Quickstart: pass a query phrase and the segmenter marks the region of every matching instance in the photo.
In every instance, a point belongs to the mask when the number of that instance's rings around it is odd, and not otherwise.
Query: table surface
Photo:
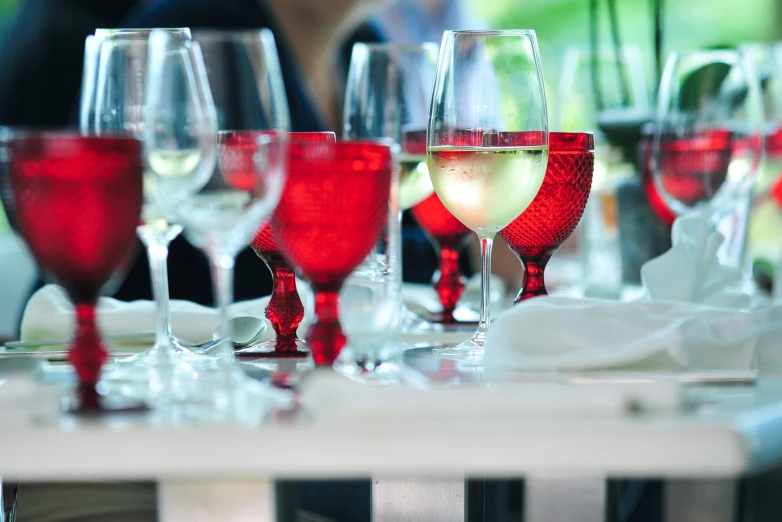
[[[431,476],[481,474],[500,476],[555,475],[682,477],[727,477],[756,472],[782,463],[782,386],[779,381],[761,380],[753,386],[675,387],[688,398],[686,405],[649,412],[580,412],[578,404],[584,388],[565,382],[563,400],[576,401],[552,413],[534,409],[534,399],[528,409],[511,407],[508,415],[502,415],[502,404],[491,404],[491,414],[475,415],[475,403],[436,416],[395,414],[383,415],[384,401],[373,415],[334,418],[306,409],[295,415],[276,416],[258,427],[226,426],[160,426],[143,415],[94,418],[59,417],[53,422],[14,422],[0,414],[0,465],[4,474],[18,474],[22,480],[149,479],[259,477],[347,477],[375,475]],[[485,388],[480,370],[449,365],[435,359],[426,348],[407,351],[408,362],[443,385]],[[523,393],[535,393],[538,380],[527,377]],[[348,382],[343,377],[318,370],[327,382]],[[357,384],[356,395],[380,393]]]

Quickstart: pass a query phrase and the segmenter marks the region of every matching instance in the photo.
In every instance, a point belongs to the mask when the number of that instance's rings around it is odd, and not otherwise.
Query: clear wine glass
[[[145,139],[145,116],[150,30],[98,30],[94,36],[85,43],[85,69],[80,111],[80,126],[83,133],[98,135],[117,133],[129,134],[141,140]],[[171,212],[162,211],[160,198],[156,195],[158,183],[154,167],[166,161],[154,154],[145,161],[145,202],[138,234],[147,251],[152,276],[152,287],[156,305],[156,344],[152,349],[130,358],[117,362],[119,366],[145,368],[148,363],[157,364],[160,348],[171,346],[178,354],[190,354],[189,350],[172,335],[168,304],[167,265],[168,245],[183,229],[173,222]],[[191,130],[196,134],[213,125],[208,120],[213,117],[213,109],[208,109],[208,87],[202,74],[196,74],[198,59],[189,59],[192,73],[180,86],[181,103],[195,103],[183,112],[181,123],[193,124],[195,114],[201,119]],[[180,165],[163,167],[179,169],[182,177],[189,179],[202,176],[213,168],[215,161],[214,134],[212,146],[207,138],[199,141],[198,150]],[[185,46],[190,34],[188,29],[157,30],[163,32],[193,58],[194,48]],[[172,133],[182,133],[183,127],[167,129]]]
[[[750,197],[763,150],[763,107],[760,85],[753,60],[743,51],[725,50],[672,52],[667,59],[660,85],[652,149],[651,168],[655,186],[668,207],[679,216],[701,208],[710,216],[712,227]],[[745,243],[746,221],[721,230],[726,236],[726,251],[741,251]],[[729,263],[740,266],[743,256],[738,254]]]
[[[149,37],[149,47],[144,120],[144,136],[147,179],[145,183],[147,198],[143,214],[144,226],[138,231],[150,254],[153,288],[160,289],[163,295],[157,296],[156,341],[155,349],[164,352],[167,360],[173,360],[176,344],[170,328],[167,270],[168,243],[182,231],[177,214],[186,200],[205,186],[215,168],[217,157],[217,118],[199,46],[195,41],[178,37],[165,30],[154,30]]]
[[[218,167],[211,172],[209,180],[201,190],[178,206],[178,216],[185,228],[185,237],[193,244],[207,253],[211,263],[216,303],[223,320],[227,319],[227,309],[233,299],[233,270],[235,256],[250,243],[264,219],[268,219],[277,204],[283,187],[286,170],[289,122],[288,108],[273,36],[269,30],[242,32],[195,31],[192,38],[201,48],[217,114],[218,128]],[[270,132],[259,133],[256,140],[255,169],[233,169],[234,153],[230,146],[238,130],[264,130]],[[226,342],[221,344],[221,368],[233,368],[233,343]]]
[[[407,147],[412,141],[404,138],[411,134],[426,135],[427,109],[430,102],[436,67],[438,47],[435,43],[410,44],[388,43],[369,44],[359,43],[353,46],[345,96],[343,138],[348,139],[390,139],[395,147],[398,172],[393,178],[388,222],[381,237],[375,253],[358,268],[352,279],[360,283],[362,278],[374,281],[389,279],[389,284],[401,285],[401,214],[434,192],[425,162],[425,145],[422,139],[419,147]],[[430,330],[433,325],[406,308],[400,299],[404,331]]]
[[[446,31],[441,46],[428,126],[427,143],[428,168],[435,191],[444,205],[461,221],[478,235],[481,243],[482,271],[481,313],[478,330],[471,338],[459,344],[438,350],[440,355],[476,362],[482,361],[486,331],[489,325],[489,289],[492,243],[495,235],[525,210],[535,197],[542,184],[548,159],[548,115],[541,65],[535,32],[531,30],[504,31]]]

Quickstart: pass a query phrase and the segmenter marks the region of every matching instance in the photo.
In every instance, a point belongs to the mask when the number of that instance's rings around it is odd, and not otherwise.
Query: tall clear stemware
[[[660,85],[652,148],[651,169],[655,186],[668,207],[679,216],[700,209],[709,215],[713,229],[718,229],[727,237],[719,256],[725,263],[737,267],[743,264],[748,215],[738,216],[733,212],[749,200],[763,152],[763,107],[761,90],[754,62],[746,52],[731,50],[704,50],[671,53],[666,63]],[[722,219],[732,214],[739,219]]]
[[[178,177],[189,182],[202,178],[212,170],[216,161],[216,129],[214,111],[197,47],[189,45],[190,32],[186,29],[155,30],[169,37],[170,60],[176,54],[181,62],[179,84],[174,98],[180,119],[169,121],[165,128],[157,121],[158,132],[167,132],[183,139],[187,136],[195,140],[189,155],[162,153],[145,154],[145,200],[138,235],[147,250],[152,278],[152,287],[156,305],[156,344],[151,350],[118,362],[119,367],[145,366],[159,362],[158,350],[170,347],[179,354],[191,353],[172,335],[169,308],[167,268],[168,245],[182,230],[170,210],[163,210],[164,200],[159,197],[160,175],[170,179]],[[99,30],[85,44],[85,68],[80,111],[80,126],[83,133],[98,135],[117,133],[129,134],[141,140],[145,140],[149,44],[151,30]],[[169,206],[175,205],[175,198],[168,198]],[[161,169],[169,171],[167,175],[156,171]]]
[[[249,244],[263,221],[269,218],[279,200],[283,188],[286,171],[289,122],[288,107],[273,35],[267,30],[241,32],[195,31],[192,36],[201,48],[217,114],[218,130],[218,167],[211,172],[209,180],[203,188],[180,205],[178,215],[185,228],[185,237],[193,244],[204,251],[210,259],[216,304],[223,320],[227,318],[227,310],[233,299],[233,269],[236,255]],[[230,146],[236,130],[269,131],[259,133],[256,140],[255,169],[234,170],[235,153]],[[226,370],[234,367],[233,342],[224,342],[221,346],[221,367]]]
[[[426,169],[424,137],[427,123],[427,110],[433,88],[438,48],[435,43],[407,44],[392,43],[372,44],[358,43],[353,47],[346,89],[343,120],[343,138],[352,140],[387,139],[393,143],[398,170],[393,176],[388,220],[375,251],[366,262],[361,265],[351,279],[360,284],[362,278],[401,287],[401,214],[434,192]],[[431,329],[433,325],[406,308],[401,301],[401,290],[395,289],[399,296],[404,330],[414,331]],[[412,141],[404,138],[411,133],[421,135],[421,147],[407,147]]]
[[[535,32],[531,30],[505,31],[446,31],[441,45],[427,131],[427,163],[434,189],[444,205],[469,228],[478,234],[481,246],[482,272],[481,312],[478,329],[472,337],[459,344],[438,350],[438,354],[474,362],[482,361],[486,332],[489,325],[489,289],[492,243],[495,235],[526,209],[540,189],[546,169],[548,154],[548,117],[543,77]]]

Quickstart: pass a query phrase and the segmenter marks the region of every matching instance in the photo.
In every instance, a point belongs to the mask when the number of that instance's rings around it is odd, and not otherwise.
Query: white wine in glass
[[[427,131],[427,163],[434,189],[441,201],[456,218],[478,234],[481,245],[482,271],[481,313],[478,329],[472,337],[457,345],[435,350],[438,355],[477,364],[483,361],[485,337],[489,324],[489,288],[493,237],[527,208],[540,189],[548,162],[548,115],[540,60],[535,32],[530,30],[506,31],[446,31],[441,45]]]

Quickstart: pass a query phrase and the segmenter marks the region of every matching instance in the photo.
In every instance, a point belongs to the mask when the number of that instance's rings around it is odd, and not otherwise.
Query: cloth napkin
[[[21,337],[22,341],[65,338],[72,336],[75,326],[73,307],[63,289],[56,285],[46,285],[32,296],[24,311],[21,327]],[[155,317],[154,302],[144,300],[125,302],[103,296],[99,301],[97,312],[98,325],[103,335],[154,331]],[[171,300],[170,305],[172,321],[172,330],[174,335],[193,342],[203,342],[212,338],[212,333],[221,320],[216,309],[181,300]],[[269,297],[239,302],[232,305],[229,310],[229,316],[248,316],[263,317]],[[268,324],[261,340],[269,340],[275,335],[270,325]],[[118,341],[114,344],[137,344],[139,341]],[[303,322],[301,329],[307,327]]]
[[[63,289],[56,285],[46,285],[34,294],[25,307],[21,327],[21,340],[27,341],[68,338],[72,336],[75,326],[73,307]],[[103,296],[99,301],[97,312],[98,325],[103,335],[145,332],[153,332],[155,323],[155,310],[153,301],[144,300],[125,302]],[[217,310],[187,301],[171,300],[170,307],[174,335],[192,342],[203,342],[209,340],[220,321]],[[410,306],[436,310],[439,306],[436,293],[430,285],[404,284],[403,289],[403,300]],[[229,317],[252,316],[265,319],[265,310],[269,300],[269,296],[236,303],[229,308]],[[305,317],[298,329],[298,335],[303,339],[309,327],[311,312],[311,291],[305,282],[297,280],[297,287],[305,307]],[[149,340],[136,338],[111,341],[116,345],[149,344]],[[496,288],[492,293],[493,300],[501,302],[505,295],[501,280],[496,282]],[[260,341],[271,340],[275,334],[268,320],[267,327]]]
[[[719,233],[711,232],[707,216],[697,213],[676,219],[672,233],[672,249],[642,267],[643,296],[636,301],[625,302],[559,297],[539,297],[520,303],[497,318],[488,331],[484,363],[487,373],[520,370],[572,371],[614,369],[673,372],[693,370],[755,370],[765,362],[781,360],[782,306],[755,307],[752,296],[741,291],[742,275],[738,270],[719,264],[716,252],[723,239]]]

